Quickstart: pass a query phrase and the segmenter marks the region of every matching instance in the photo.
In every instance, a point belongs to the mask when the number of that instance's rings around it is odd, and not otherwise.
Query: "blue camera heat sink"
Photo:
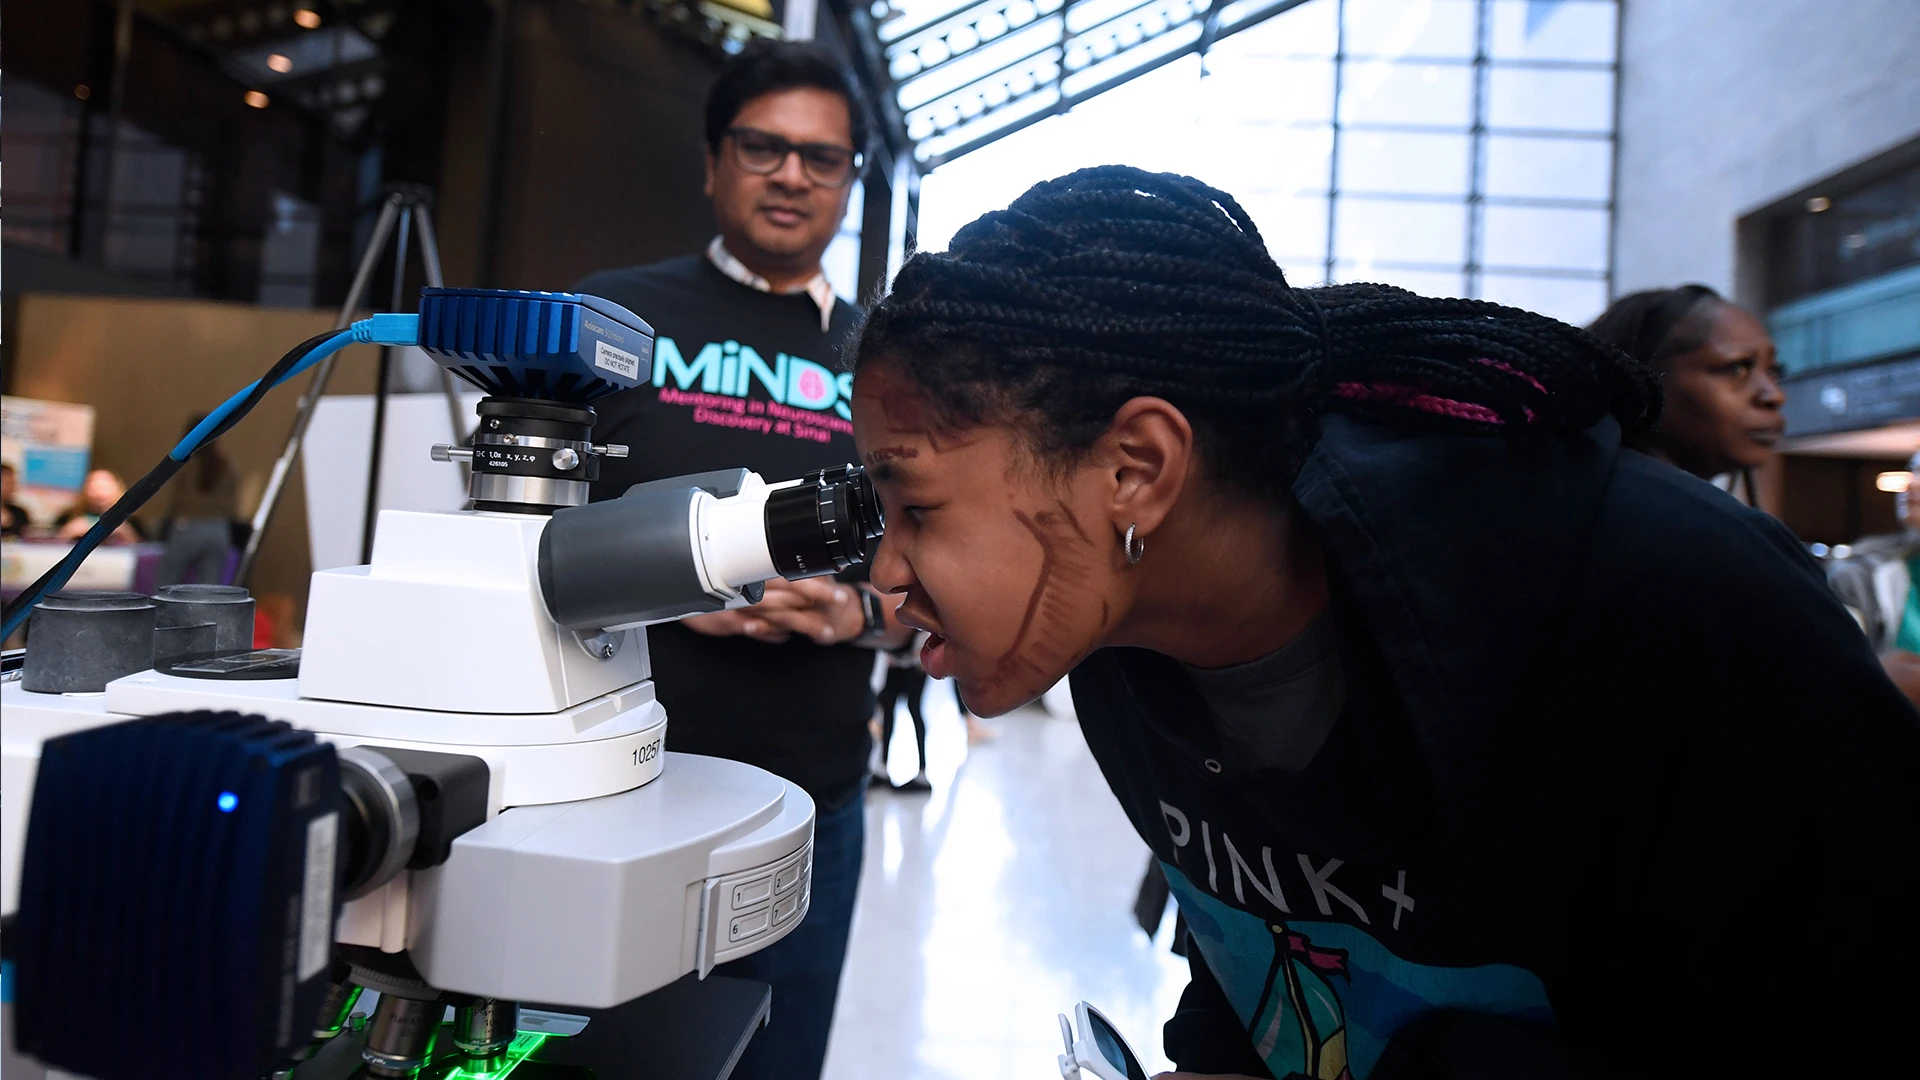
[[[644,320],[609,300],[580,294],[479,289],[429,288],[422,290],[419,309],[419,345],[446,368],[494,396],[549,400],[582,405],[609,393],[637,386],[651,378],[654,332]]]
[[[15,957],[15,1034],[19,1048],[53,1067],[105,1080],[257,1080],[309,1041],[328,983],[336,905],[334,890],[342,800],[334,750],[290,725],[235,713],[173,713],[75,733],[45,743],[34,788],[22,869]]]

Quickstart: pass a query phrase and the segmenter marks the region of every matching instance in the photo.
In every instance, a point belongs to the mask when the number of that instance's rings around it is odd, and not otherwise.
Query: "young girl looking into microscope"
[[[1920,723],[1786,528],[1681,471],[1620,446],[1658,419],[1660,390],[1652,372],[1567,324],[1483,301],[1427,298],[1379,285],[1290,288],[1236,200],[1189,178],[1107,166],[1045,183],[906,265],[859,341],[854,418],[860,450],[885,502],[888,530],[871,569],[875,586],[904,596],[901,618],[930,632],[924,663],[988,717],[1022,705],[1070,671],[1082,729],[1115,794],[1162,863],[1189,929],[1192,982],[1164,1033],[1167,1055],[1188,1072],[1282,1077],[1505,1076],[1769,1073],[1798,1031],[1812,1060],[1869,1076],[1892,1069],[1910,1019],[1920,876]]]

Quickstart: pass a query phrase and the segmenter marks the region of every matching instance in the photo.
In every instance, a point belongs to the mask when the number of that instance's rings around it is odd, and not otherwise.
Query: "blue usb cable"
[[[273,388],[301,374],[348,345],[356,342],[392,346],[418,345],[419,316],[412,314],[380,314],[354,322],[349,328],[308,340],[281,359],[267,374],[243,388],[210,413],[179,442],[162,462],[132,487],[95,523],[66,556],[6,607],[0,640],[10,637],[28,617],[33,607],[45,596],[62,588],[90,553],[165,485],[190,457],[242,419]]]

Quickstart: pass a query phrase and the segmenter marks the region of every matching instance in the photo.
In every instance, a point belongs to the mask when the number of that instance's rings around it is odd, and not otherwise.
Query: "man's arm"
[[[680,620],[690,629],[709,636],[745,636],[770,643],[783,642],[798,634],[822,646],[850,642],[877,649],[898,648],[909,640],[913,630],[898,622],[896,612],[901,598],[879,593],[866,584],[843,584],[827,577],[789,582],[779,578],[767,581],[764,599],[756,605]],[[870,633],[867,607],[862,595],[876,598],[880,625]]]
[[[1864,556],[1856,555],[1846,559],[1834,560],[1826,570],[1827,582],[1843,604],[1859,623],[1861,628],[1877,650],[1883,651],[1891,646],[1893,635],[1885,623],[1889,616],[1897,618],[1897,613],[1884,611],[1875,586],[1875,562]],[[1904,577],[1904,565],[1894,572]]]

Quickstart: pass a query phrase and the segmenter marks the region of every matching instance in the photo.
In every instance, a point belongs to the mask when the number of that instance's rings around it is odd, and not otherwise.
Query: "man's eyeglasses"
[[[735,160],[742,169],[755,175],[770,175],[782,167],[790,154],[799,154],[805,174],[814,182],[826,187],[837,188],[847,185],[864,162],[864,155],[850,148],[829,143],[794,143],[775,134],[748,127],[734,127],[724,133],[732,141]]]

